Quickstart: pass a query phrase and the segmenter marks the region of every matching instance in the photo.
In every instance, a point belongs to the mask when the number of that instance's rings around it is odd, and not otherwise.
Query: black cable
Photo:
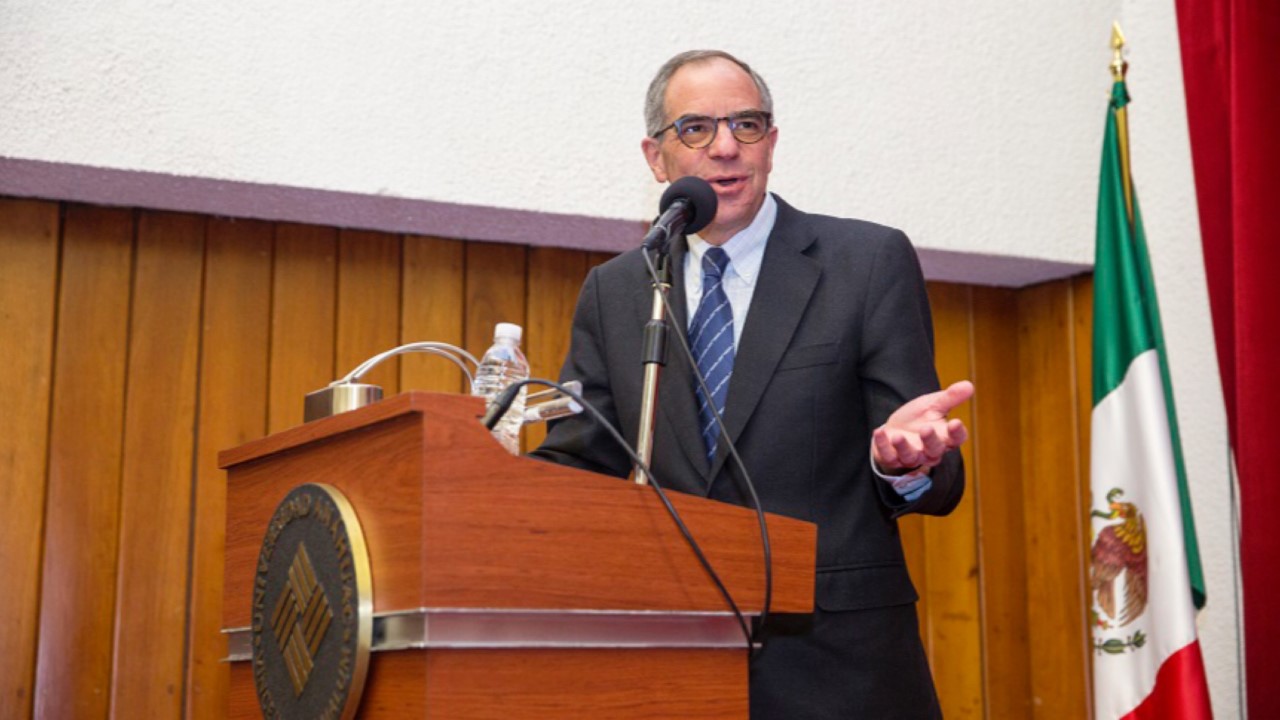
[[[722,417],[715,404],[709,402],[708,406],[711,410],[721,438],[725,443],[729,454],[733,460],[749,493],[760,527],[765,579],[765,592],[763,605],[757,628],[757,633],[762,633],[769,616],[771,607],[773,580],[771,546],[766,517],[756,490],[744,463],[727,431]],[[698,367],[686,337],[686,331],[682,328],[677,328],[676,335],[694,376],[705,397],[710,398],[712,394]],[[652,282],[662,284],[652,259],[646,251],[641,251]],[[665,293],[659,293],[668,318],[676,317]],[[672,282],[674,285],[676,270],[672,268]]]
[[[650,480],[650,484],[698,560],[732,611],[744,635],[749,653],[754,650],[752,633],[742,612],[718,574],[714,569],[651,471],[617,429],[604,417],[602,413],[580,395],[555,382],[534,378],[517,381],[503,390],[504,394],[510,392],[513,398],[520,387],[532,384],[539,384],[554,388],[577,402],[590,412],[595,419],[600,422],[613,438],[628,454],[636,466],[643,470]],[[490,413],[503,405],[500,395],[491,406]]]

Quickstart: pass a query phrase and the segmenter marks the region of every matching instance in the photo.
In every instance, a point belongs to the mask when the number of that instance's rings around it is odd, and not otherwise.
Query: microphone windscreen
[[[713,189],[707,181],[695,176],[685,176],[672,183],[663,194],[660,203],[660,212],[665,212],[676,200],[683,199],[687,201],[689,208],[689,217],[684,228],[684,233],[695,233],[705,227],[714,219],[717,209],[718,199]]]

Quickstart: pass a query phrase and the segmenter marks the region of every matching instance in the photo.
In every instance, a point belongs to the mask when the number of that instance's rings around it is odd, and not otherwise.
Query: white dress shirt
[[[766,192],[764,201],[752,222],[722,245],[730,260],[729,269],[723,278],[722,283],[732,310],[735,352],[739,346],[742,332],[761,266],[766,244],[777,218],[777,204],[772,195]],[[710,244],[696,235],[690,235],[684,263],[684,276],[688,321],[690,326],[702,296],[702,259]]]

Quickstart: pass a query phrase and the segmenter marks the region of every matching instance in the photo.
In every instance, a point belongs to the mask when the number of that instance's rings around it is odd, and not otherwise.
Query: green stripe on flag
[[[1104,138],[1098,209],[1096,258],[1094,275],[1093,384],[1092,397],[1094,406],[1121,384],[1133,359],[1146,350],[1155,348],[1159,359],[1183,519],[1184,541],[1193,598],[1197,608],[1202,608],[1206,600],[1204,579],[1190,500],[1161,322],[1136,189],[1131,190],[1134,221],[1130,223],[1125,200],[1125,171],[1121,155],[1128,150],[1122,146],[1120,111],[1128,104],[1129,99],[1124,81],[1114,83]]]
[[[1150,294],[1134,250],[1133,228],[1130,224],[1126,207],[1119,131],[1116,112],[1128,102],[1123,83],[1115,83],[1104,139],[1097,225],[1097,239],[1094,278],[1093,377],[1093,406],[1120,385],[1133,359],[1143,352],[1155,347],[1148,311]],[[1135,196],[1135,225],[1140,226]]]

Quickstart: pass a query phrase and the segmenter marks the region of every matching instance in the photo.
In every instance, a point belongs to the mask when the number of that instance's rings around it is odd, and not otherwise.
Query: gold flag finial
[[[1110,67],[1112,71],[1114,81],[1119,82],[1124,81],[1127,68],[1127,63],[1123,58],[1123,51],[1125,44],[1125,39],[1118,21],[1113,21],[1111,44],[1113,51],[1113,60]]]

